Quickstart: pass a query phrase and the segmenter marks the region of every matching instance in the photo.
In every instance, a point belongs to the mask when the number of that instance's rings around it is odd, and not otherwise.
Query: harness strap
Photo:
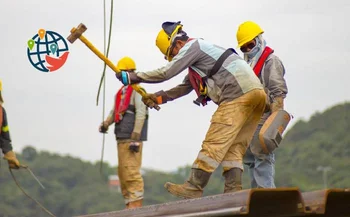
[[[226,50],[218,59],[215,63],[213,67],[209,73],[207,77],[209,78],[210,77],[217,73],[217,72],[221,67],[223,63],[231,54],[236,53],[237,55],[237,52],[232,48],[230,48]]]
[[[257,77],[258,76],[259,78],[262,69],[266,60],[270,54],[271,54],[275,51],[274,50],[267,46],[266,46],[263,52],[258,61],[254,67],[254,69],[253,69]]]

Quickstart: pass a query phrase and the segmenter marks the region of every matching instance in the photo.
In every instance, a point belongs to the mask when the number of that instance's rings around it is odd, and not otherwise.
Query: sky
[[[255,0],[247,1],[225,0],[216,1],[202,0],[178,0],[174,2],[158,0],[132,0],[122,1],[114,0],[114,11],[109,59],[115,63],[123,56],[131,56],[136,62],[138,71],[147,71],[163,66],[167,63],[155,44],[155,39],[164,21],[182,21],[183,29],[192,37],[202,38],[219,46],[237,48],[236,32],[240,23],[251,20],[259,24],[265,31],[263,35],[269,46],[273,48],[284,64],[286,71],[285,77],[289,89],[284,108],[294,116],[288,129],[300,119],[308,120],[315,112],[324,110],[336,104],[350,101],[350,95],[348,91],[350,50],[348,22],[350,18],[350,0],[328,0]],[[87,39],[103,53],[104,47],[104,2],[93,0],[30,1],[22,0],[1,0],[0,5],[0,39],[1,43],[0,56],[1,67],[0,78],[3,83],[3,95],[8,116],[13,145],[16,152],[21,152],[25,146],[30,145],[41,151],[47,151],[80,158],[86,161],[97,162],[101,157],[102,135],[97,131],[103,115],[103,96],[96,107],[96,98],[98,86],[104,63],[79,40],[69,46],[69,56],[64,66],[57,71],[46,73],[37,70],[30,64],[27,54],[27,41],[36,34],[40,28],[57,32],[65,38],[70,34],[70,29],[83,22],[88,28],[84,34]],[[148,141],[144,143],[143,167],[171,172],[182,165],[193,164],[210,123],[210,118],[217,107],[213,102],[204,107],[199,107],[192,103],[196,96],[194,91],[189,95],[161,106],[161,111],[150,110]],[[106,77],[105,111],[107,115],[113,104],[114,93],[121,87],[112,70],[107,69]],[[115,126],[111,127],[105,138],[104,160],[112,165],[117,165],[116,141],[113,132]],[[180,83],[186,74],[185,70],[173,79],[160,84],[141,84],[149,92],[169,89]],[[106,0],[106,16],[109,21],[110,0]]]

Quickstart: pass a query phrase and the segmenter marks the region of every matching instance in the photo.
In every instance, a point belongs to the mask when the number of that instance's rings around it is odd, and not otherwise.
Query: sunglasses
[[[252,50],[256,45],[255,41],[252,41],[242,46],[240,49],[242,52],[246,52],[249,50],[247,49]]]

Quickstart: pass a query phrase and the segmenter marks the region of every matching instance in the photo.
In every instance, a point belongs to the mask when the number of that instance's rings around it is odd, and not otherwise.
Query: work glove
[[[131,84],[140,83],[142,80],[138,77],[136,73],[134,72],[121,71],[120,73],[116,73],[116,76],[123,84],[124,85],[126,86]]]
[[[271,112],[272,113],[276,111],[284,108],[284,104],[283,99],[282,97],[275,97],[272,103],[270,104]]]
[[[140,133],[134,132],[132,132],[131,137],[130,139],[134,141],[140,141],[141,136]]]
[[[104,123],[103,121],[99,127],[99,132],[102,133],[107,133],[109,126],[109,125],[105,120]]]
[[[16,157],[15,153],[12,151],[7,152],[4,156],[4,160],[5,158],[8,162],[10,168],[13,169],[19,169],[20,167],[20,163]]]
[[[129,146],[129,149],[131,152],[138,153],[140,149],[140,143],[138,142],[131,142]]]
[[[156,108],[154,109],[158,110],[161,108],[157,105],[159,104],[162,104],[162,97],[160,96],[155,95],[157,94],[146,94],[146,95],[142,97],[142,100],[144,104],[148,107],[152,109],[152,108]]]

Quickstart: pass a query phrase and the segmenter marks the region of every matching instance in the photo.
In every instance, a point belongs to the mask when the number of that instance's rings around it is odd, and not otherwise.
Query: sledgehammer
[[[120,73],[120,72],[112,62],[106,57],[87,39],[82,35],[87,29],[87,28],[84,24],[80,23],[77,28],[73,27],[70,32],[72,33],[67,37],[67,39],[70,43],[74,43],[78,38],[94,53],[103,61],[116,73]],[[144,88],[136,84],[132,84],[132,88],[142,96],[145,97],[147,93]],[[156,110],[158,110],[161,108],[157,105]]]

